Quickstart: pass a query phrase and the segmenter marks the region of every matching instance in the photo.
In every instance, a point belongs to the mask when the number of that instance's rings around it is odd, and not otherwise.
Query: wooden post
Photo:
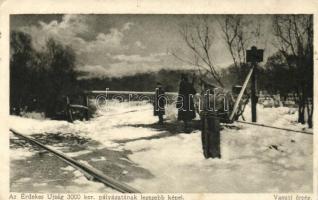
[[[88,108],[88,98],[87,94],[84,93],[83,96],[84,106],[86,106]],[[85,119],[86,120],[90,119],[89,118],[89,114],[88,111],[89,113],[88,109],[86,109],[83,110]]]
[[[70,100],[68,96],[66,96],[66,115],[67,119],[69,122],[73,122],[72,110],[70,106]]]
[[[257,104],[256,87],[256,78],[257,74],[256,74],[257,72],[256,63],[253,63],[254,67],[254,70],[252,74],[251,87],[251,110],[252,118],[252,122],[256,122],[257,120]]]
[[[218,117],[216,116],[210,116],[207,114],[203,114],[201,117],[202,126],[201,135],[202,144],[204,157],[208,159],[209,158],[221,158],[220,143],[220,121]]]

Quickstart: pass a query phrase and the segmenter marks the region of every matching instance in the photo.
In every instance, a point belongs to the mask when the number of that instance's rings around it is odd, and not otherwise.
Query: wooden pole
[[[236,114],[238,107],[239,104],[246,88],[250,78],[254,70],[254,66],[253,65],[249,72],[246,78],[239,94],[234,105],[234,107],[230,116],[230,121],[232,121],[234,117],[235,113]]]
[[[256,78],[257,74],[256,76],[257,70],[256,64],[257,66],[256,62],[253,62],[253,65],[255,69],[254,70],[252,74],[251,87],[251,110],[252,118],[252,122],[256,122],[257,120],[257,107],[256,109],[257,104],[256,87]]]
[[[84,106],[86,106],[88,108],[88,98],[87,94],[82,95],[84,96]],[[88,110],[88,109],[84,109],[84,116],[87,121],[89,119]]]
[[[73,122],[72,109],[70,105],[70,100],[68,96],[66,98],[66,115],[69,122]]]

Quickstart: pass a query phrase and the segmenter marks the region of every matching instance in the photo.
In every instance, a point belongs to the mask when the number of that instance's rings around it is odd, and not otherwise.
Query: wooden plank
[[[77,108],[84,109],[88,110],[88,107],[86,106],[73,104],[69,104],[69,107],[73,108]]]
[[[60,159],[84,173],[84,175],[88,175],[91,176],[100,182],[101,182],[110,187],[120,192],[125,193],[141,193],[138,190],[126,184],[120,182],[106,175],[105,175],[100,171],[92,167],[79,162],[74,159],[67,156],[66,155],[43,144],[30,137],[26,136],[11,128],[10,127],[10,131],[17,136],[21,138],[46,150],[56,156]]]
[[[254,68],[254,65],[250,70],[245,80],[241,90],[236,101],[234,105],[234,107],[231,114],[229,119],[231,120],[229,121],[232,121],[235,114],[238,108],[239,102],[240,104],[241,99],[243,96],[245,90],[247,86],[247,84],[253,72]]]
[[[139,91],[119,91],[103,90],[92,90],[94,91],[89,91],[86,93],[97,94],[107,94],[105,93],[110,94],[135,94],[150,95],[154,95],[155,93],[155,92]],[[166,95],[178,95],[178,93],[176,92],[165,92]]]

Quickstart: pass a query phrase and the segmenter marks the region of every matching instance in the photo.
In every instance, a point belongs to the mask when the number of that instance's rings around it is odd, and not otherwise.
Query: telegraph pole
[[[252,65],[252,66],[254,69],[252,73],[251,82],[251,106],[252,122],[256,122],[257,120],[257,107],[256,109],[258,98],[256,94],[256,88],[257,70],[257,63],[263,61],[263,49],[257,49],[257,47],[253,46],[252,45],[251,49],[246,51],[246,62],[250,62]]]

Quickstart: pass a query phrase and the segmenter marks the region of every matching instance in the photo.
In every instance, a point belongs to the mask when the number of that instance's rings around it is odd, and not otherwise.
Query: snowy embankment
[[[221,159],[203,159],[200,130],[196,130],[190,134],[179,132],[175,134],[168,133],[164,130],[155,128],[150,125],[156,122],[157,118],[152,115],[152,105],[140,102],[131,104],[125,103],[114,103],[109,105],[107,109],[100,109],[96,118],[86,122],[77,121],[73,124],[61,121],[28,119],[10,116],[10,126],[23,133],[31,135],[37,133],[52,133],[56,132],[67,133],[73,133],[99,142],[97,149],[107,148],[116,151],[131,151],[128,157],[134,164],[151,172],[151,178],[136,178],[126,183],[144,192],[220,192],[224,193],[231,192],[312,192],[313,146],[313,136],[236,123],[234,128],[224,127],[221,133]],[[296,123],[297,113],[287,108],[265,108],[258,106],[258,121],[265,124],[300,130],[305,127]],[[32,154],[26,155],[14,148],[11,154],[11,159],[24,159],[20,156],[32,156]],[[171,107],[168,111],[169,119],[166,123],[177,123],[173,121],[176,110]],[[248,106],[244,115],[249,121],[250,111]],[[134,173],[129,170],[124,173]],[[94,151],[93,147],[89,150]]]

